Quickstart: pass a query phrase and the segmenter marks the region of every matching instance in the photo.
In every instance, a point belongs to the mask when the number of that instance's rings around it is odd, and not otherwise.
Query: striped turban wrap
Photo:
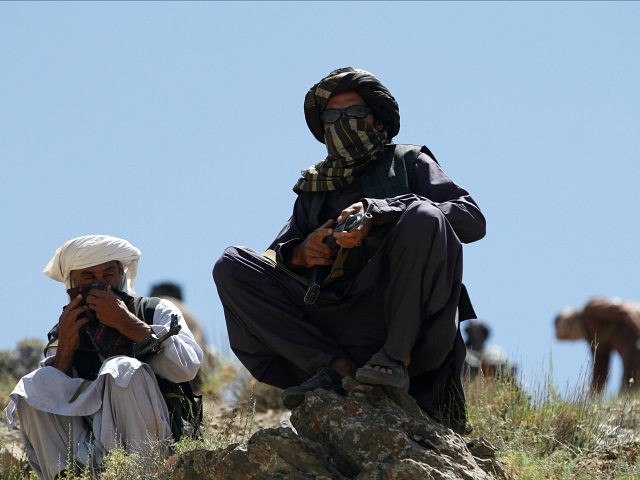
[[[317,140],[324,144],[324,124],[322,120],[322,115],[331,96],[346,91],[355,91],[361,96],[372,110],[375,119],[383,122],[389,141],[398,134],[400,127],[399,107],[395,99],[387,88],[372,74],[364,70],[347,67],[335,70],[310,88],[305,97],[304,106],[305,119],[310,130]]]
[[[372,74],[364,70],[345,67],[333,71],[310,89],[305,98],[304,109],[307,125],[317,140],[326,144],[330,153],[325,159],[301,172],[301,177],[293,188],[298,193],[306,191],[316,192],[337,190],[353,182],[356,175],[384,148],[384,144],[399,132],[399,111],[397,103],[387,88]],[[343,118],[331,125],[332,135],[326,136],[322,115],[331,96],[347,91],[354,91],[360,95],[371,109],[375,120],[383,122],[384,132],[366,130],[364,119]],[[364,145],[375,144],[373,155],[365,153],[357,155],[332,155],[331,152],[352,149],[359,153],[365,151]]]

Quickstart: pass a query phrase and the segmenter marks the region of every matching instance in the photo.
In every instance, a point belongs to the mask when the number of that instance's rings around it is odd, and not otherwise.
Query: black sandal
[[[324,367],[312,377],[300,385],[287,388],[282,395],[282,403],[286,408],[291,409],[301,404],[304,400],[306,393],[320,388],[338,393],[344,396],[345,392],[342,386],[342,377],[335,371],[328,367]]]
[[[393,359],[382,349],[373,355],[367,363],[356,371],[355,378],[359,382],[368,384],[395,387],[408,392],[410,380],[409,382],[408,370],[402,361]],[[373,368],[376,366],[389,369],[393,372],[390,374]]]

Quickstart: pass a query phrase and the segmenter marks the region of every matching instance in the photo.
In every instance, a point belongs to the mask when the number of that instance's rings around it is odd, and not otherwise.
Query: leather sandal
[[[383,348],[380,351],[373,355],[367,363],[356,371],[355,378],[359,382],[368,384],[395,387],[408,392],[410,380],[409,382],[408,370],[401,360],[396,360],[387,355]],[[384,371],[374,369],[376,366],[392,370],[390,374]]]

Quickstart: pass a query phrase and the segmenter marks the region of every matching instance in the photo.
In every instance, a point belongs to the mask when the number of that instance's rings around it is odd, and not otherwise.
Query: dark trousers
[[[426,200],[410,205],[391,229],[376,252],[340,296],[324,288],[315,305],[306,305],[303,300],[307,287],[257,252],[241,247],[228,247],[215,265],[213,275],[224,309],[231,347],[239,359],[258,380],[282,388],[299,384],[336,358],[349,358],[361,366],[382,346],[390,356],[399,360],[410,357],[411,392],[421,405],[430,410],[438,407],[437,390],[444,380],[453,382],[462,391],[459,378],[464,352],[457,321],[457,308],[462,279],[462,247],[455,233],[440,210]]]

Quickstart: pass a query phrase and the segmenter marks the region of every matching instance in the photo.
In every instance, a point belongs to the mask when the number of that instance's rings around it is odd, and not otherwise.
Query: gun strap
[[[349,249],[340,248],[333,263],[331,271],[329,275],[322,281],[322,285],[324,285],[331,281],[340,277],[344,275],[344,264],[349,253]]]
[[[88,380],[84,380],[79,386],[71,398],[68,402],[69,403],[73,403],[80,395],[84,390],[91,382]]]

